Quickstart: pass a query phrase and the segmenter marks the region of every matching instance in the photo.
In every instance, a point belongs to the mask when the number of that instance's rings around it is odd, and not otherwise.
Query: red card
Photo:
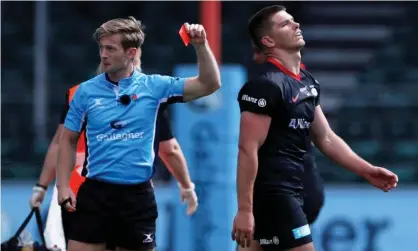
[[[182,25],[181,30],[180,28],[179,34],[182,40],[186,47],[187,46],[188,46],[190,41],[190,37],[186,30],[185,25]]]

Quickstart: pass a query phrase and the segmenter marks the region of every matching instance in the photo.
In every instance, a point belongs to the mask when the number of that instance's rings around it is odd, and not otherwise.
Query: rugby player
[[[324,187],[323,180],[318,170],[312,154],[306,154],[304,162],[304,178],[302,179],[304,191],[303,202],[304,202],[302,207],[307,219],[308,224],[310,225],[315,222],[324,204],[325,197],[324,192]],[[253,61],[260,65],[264,64],[267,58],[265,54],[252,42],[251,44]],[[300,68],[306,70],[306,66],[302,63],[300,63]]]
[[[65,209],[74,211],[74,224],[69,234],[68,251],[95,251],[104,250],[107,243],[114,243],[118,250],[154,250],[156,245],[155,236],[156,219],[158,215],[154,192],[150,181],[153,173],[156,120],[160,104],[179,99],[186,102],[211,94],[221,86],[219,69],[214,56],[207,42],[205,30],[202,25],[185,23],[185,28],[196,50],[199,69],[199,75],[191,78],[179,78],[157,75],[146,75],[134,69],[133,62],[137,51],[141,49],[144,39],[141,22],[130,16],[126,19],[113,19],[101,25],[96,31],[94,36],[99,46],[101,61],[104,67],[105,73],[88,80],[80,85],[74,95],[64,123],[63,133],[59,145],[57,172],[58,201]],[[75,160],[76,143],[85,122],[88,159],[86,163],[86,181],[81,185],[76,199],[68,184]]]
[[[309,223],[303,210],[304,190],[303,184],[306,156],[311,156],[312,147],[311,142],[326,156],[345,168],[363,177],[374,186],[386,192],[397,186],[398,177],[390,171],[381,167],[374,166],[356,155],[343,140],[332,131],[320,107],[320,87],[318,81],[308,72],[300,68],[301,57],[300,52],[305,44],[299,25],[286,10],[283,6],[270,6],[259,11],[249,20],[249,31],[252,39],[258,48],[262,48],[267,57],[258,76],[245,83],[239,93],[238,98],[241,111],[237,181],[238,211],[233,224],[232,238],[242,247],[251,247],[255,250],[273,251],[278,250],[303,251],[314,251]]]

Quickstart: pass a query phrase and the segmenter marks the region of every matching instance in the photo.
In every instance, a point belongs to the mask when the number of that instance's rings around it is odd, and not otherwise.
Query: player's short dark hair
[[[250,36],[256,46],[260,49],[264,47],[262,43],[261,44],[261,39],[262,35],[265,30],[265,29],[270,27],[270,20],[271,16],[281,11],[285,11],[287,9],[283,6],[279,5],[274,5],[272,6],[264,7],[253,15],[249,20],[248,24],[248,28]]]

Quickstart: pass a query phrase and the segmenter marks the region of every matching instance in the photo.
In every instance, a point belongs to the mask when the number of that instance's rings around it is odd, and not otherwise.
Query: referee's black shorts
[[[158,215],[154,192],[151,182],[147,182],[135,185],[124,185],[108,183],[90,179],[86,179],[79,189],[77,200],[76,211],[73,216],[74,222],[69,233],[69,239],[86,243],[110,243],[118,247],[131,250],[150,249],[156,246],[155,238],[156,222]]]
[[[294,248],[312,242],[312,238],[308,221],[303,209],[303,196],[288,194],[282,194],[266,195],[254,194],[253,212],[255,221],[255,228],[254,239],[258,240],[264,251],[279,251]]]

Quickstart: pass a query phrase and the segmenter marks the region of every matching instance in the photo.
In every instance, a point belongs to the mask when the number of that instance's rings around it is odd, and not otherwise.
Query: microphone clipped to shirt
[[[123,95],[122,94],[118,100],[118,102],[119,102],[124,105],[126,106],[130,104],[131,100],[130,96],[126,94]]]

